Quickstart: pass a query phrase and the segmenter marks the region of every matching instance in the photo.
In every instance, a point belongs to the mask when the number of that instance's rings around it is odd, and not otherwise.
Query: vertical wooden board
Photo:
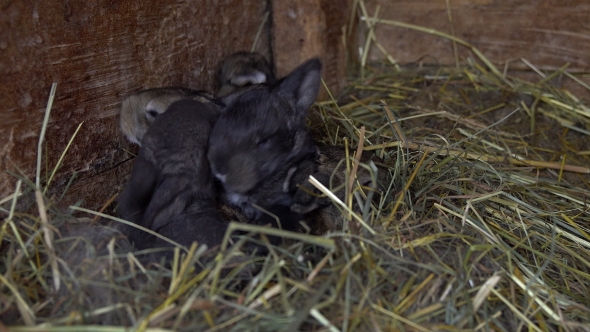
[[[508,60],[512,69],[531,69],[519,58],[524,58],[540,68],[550,70],[557,69],[567,63],[571,63],[569,69],[574,72],[587,72],[590,68],[590,2],[583,0],[558,1],[554,0],[448,0],[453,20],[452,24],[456,36],[474,45],[495,63],[502,64]],[[452,41],[426,33],[379,24],[374,28],[377,39],[394,58],[401,63],[410,63],[420,61],[432,64],[455,64]],[[419,25],[446,33],[451,35],[451,28],[445,0],[365,0],[369,16],[373,16],[377,7],[380,6],[379,18],[399,21]],[[373,45],[370,54],[370,59],[375,60],[384,58],[382,53]],[[365,22],[359,22],[362,30],[358,45],[364,45],[367,28]],[[468,49],[459,46],[459,55],[464,58],[469,55]]]
[[[167,0],[150,2],[101,0],[91,1],[49,1],[13,0],[0,5],[0,114],[0,191],[1,197],[14,190],[15,179],[4,171],[23,172],[28,178],[34,174],[37,144],[51,83],[58,82],[57,92],[47,132],[43,175],[52,169],[78,125],[84,122],[81,130],[64,159],[64,164],[52,187],[59,194],[74,172],[79,173],[69,193],[67,203],[79,199],[86,200],[85,206],[97,208],[109,197],[118,191],[128,175],[130,155],[123,150],[137,150],[123,139],[118,127],[118,112],[121,99],[130,93],[145,88],[174,85],[210,90],[214,87],[214,72],[220,58],[235,51],[250,49],[268,6],[266,1],[224,0],[209,0],[195,1]],[[270,54],[268,33],[264,33],[257,48],[263,54]]]
[[[323,71],[322,76],[330,90],[337,96],[346,84],[346,50],[343,41],[343,30],[348,23],[350,11],[350,1],[312,0],[272,0],[272,42],[273,54],[278,76],[282,77],[306,60],[315,56],[319,57],[323,63]],[[326,98],[327,94],[323,90],[319,98]]]

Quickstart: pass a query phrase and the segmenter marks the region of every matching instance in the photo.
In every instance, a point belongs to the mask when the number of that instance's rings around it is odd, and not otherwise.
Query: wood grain
[[[350,12],[350,1],[314,0],[272,0],[273,24],[272,28],[273,52],[278,76],[282,77],[306,60],[318,56],[323,62],[322,76],[332,93],[337,96],[346,84],[346,50],[343,41],[343,29],[348,23]],[[327,94],[322,87],[320,99],[327,98]]]
[[[582,74],[590,72],[590,2],[582,0],[557,1],[553,0],[449,0],[453,21],[452,25],[456,36],[472,44],[502,69],[507,62],[511,70],[531,70],[520,58],[524,58],[540,69],[549,72],[557,69],[570,62],[569,72]],[[375,32],[377,39],[399,63],[411,63],[422,62],[428,64],[454,65],[455,61],[452,42],[436,36],[403,28],[380,25],[376,25]],[[366,0],[368,15],[373,16],[378,4],[380,8],[379,18],[420,25],[450,34],[451,29],[445,0]],[[359,22],[357,46],[364,45],[367,33],[367,25],[363,22]],[[370,50],[370,60],[379,60],[384,58],[383,54],[373,45]],[[470,55],[466,48],[458,47],[459,58],[463,60]],[[581,74],[580,78],[590,84],[590,76]],[[584,96],[590,97],[587,90],[579,89]],[[570,79],[565,85],[575,86]]]

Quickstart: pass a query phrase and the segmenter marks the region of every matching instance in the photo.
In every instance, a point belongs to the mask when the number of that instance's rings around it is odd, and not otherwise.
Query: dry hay
[[[408,330],[589,331],[590,322],[590,215],[587,199],[590,195],[588,138],[590,127],[590,110],[587,103],[549,85],[550,78],[568,73],[564,69],[532,83],[502,74],[477,51],[478,57],[457,68],[397,68],[393,65],[366,64],[340,101],[319,102],[312,113],[314,128],[319,139],[334,145],[349,145],[365,154],[376,153],[384,161],[378,166],[389,171],[389,182],[379,184],[385,192],[369,205],[367,191],[353,184],[342,202],[333,199],[348,222],[324,235],[294,234],[236,223],[231,227],[253,231],[234,246],[209,253],[216,258],[196,272],[191,266],[207,253],[195,246],[178,251],[171,269],[141,262],[141,253],[129,252],[125,239],[107,224],[80,217],[80,213],[93,217],[98,214],[75,206],[64,212],[56,207],[58,199],[44,196],[42,183],[20,182],[14,194],[2,199],[0,314],[0,330],[25,331],[123,331],[131,325],[141,331],[285,331],[308,330],[351,331]],[[241,246],[251,240],[268,246],[270,253],[262,257],[243,257],[235,264]],[[351,176],[361,167],[374,170],[374,165],[357,164],[358,154],[342,165]],[[278,233],[294,239],[283,246],[271,246],[265,236]],[[17,201],[27,195],[36,197],[35,205],[24,206]],[[230,273],[221,268],[233,263]]]

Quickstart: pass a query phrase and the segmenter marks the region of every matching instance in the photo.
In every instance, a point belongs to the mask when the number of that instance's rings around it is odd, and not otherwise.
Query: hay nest
[[[19,181],[14,194],[2,199],[0,295],[0,330],[27,331],[123,331],[130,326],[140,331],[285,331],[308,330],[351,331],[407,330],[412,331],[492,329],[502,331],[589,331],[590,320],[590,271],[589,152],[590,108],[568,92],[550,86],[550,79],[567,73],[564,69],[531,83],[501,73],[478,52],[479,57],[453,68],[430,67],[400,68],[390,64],[365,64],[340,100],[319,101],[311,114],[318,139],[327,144],[352,147],[363,154],[376,153],[381,159],[378,170],[388,172],[381,196],[370,201],[369,191],[350,180],[345,200],[332,199],[346,222],[323,235],[295,234],[235,223],[231,228],[252,231],[234,246],[214,251],[215,259],[195,270],[193,264],[209,253],[195,246],[183,252],[178,249],[171,269],[141,262],[141,253],[130,251],[124,237],[106,223],[81,216],[98,216],[118,222],[115,218],[76,207],[61,212],[43,190],[50,181]],[[251,240],[270,248],[267,256],[240,257],[240,247]],[[350,179],[361,167],[375,173],[375,164],[359,164],[358,152],[342,165]],[[265,236],[279,234],[295,240],[280,246],[272,246]],[[33,205],[18,204],[26,196],[35,197]]]

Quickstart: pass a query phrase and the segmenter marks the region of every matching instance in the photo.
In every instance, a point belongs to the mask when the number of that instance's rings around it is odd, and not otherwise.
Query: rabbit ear
[[[320,60],[314,57],[298,67],[278,83],[277,92],[283,96],[294,102],[297,114],[304,114],[317,98],[318,93],[321,80],[321,69],[322,65]]]

